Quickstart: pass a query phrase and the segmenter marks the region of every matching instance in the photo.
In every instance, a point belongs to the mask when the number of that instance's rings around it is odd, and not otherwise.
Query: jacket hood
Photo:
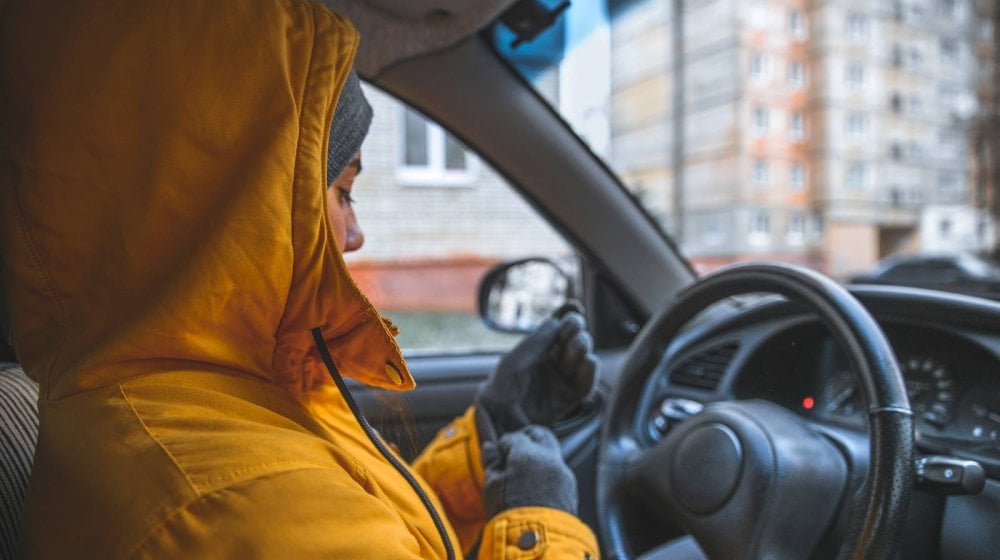
[[[345,376],[390,389],[411,389],[414,384],[392,335],[394,327],[382,319],[352,281],[336,246],[326,213],[325,178],[328,133],[335,103],[350,69],[359,38],[350,23],[320,7],[298,1],[219,2],[212,0],[11,2],[3,9],[0,173],[3,268],[15,346],[24,368],[41,386],[41,398],[55,399],[143,374],[164,371],[207,370],[265,379],[300,393],[330,380],[313,344],[310,328],[321,327],[334,360]]]

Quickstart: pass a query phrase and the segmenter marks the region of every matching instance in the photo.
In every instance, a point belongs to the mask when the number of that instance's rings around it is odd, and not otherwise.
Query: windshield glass
[[[931,277],[966,282],[971,261],[989,259],[995,243],[998,178],[998,113],[996,4],[971,0],[904,0],[858,3],[822,3],[799,0],[612,0],[574,3],[535,39],[522,41],[502,22],[493,28],[494,45],[611,168],[702,273],[735,261],[767,259],[805,264],[842,280],[880,282],[878,262],[891,255],[905,255],[907,270],[920,269],[922,258],[950,256],[956,271],[946,275],[892,274],[891,284]],[[542,1],[551,10],[561,2]]]

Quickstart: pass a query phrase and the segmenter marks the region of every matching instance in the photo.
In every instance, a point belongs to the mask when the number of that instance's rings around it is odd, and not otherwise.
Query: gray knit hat
[[[368,132],[372,119],[373,111],[363,94],[357,74],[352,70],[348,76],[337,104],[331,126],[328,152],[327,186],[347,167],[360,148]]]

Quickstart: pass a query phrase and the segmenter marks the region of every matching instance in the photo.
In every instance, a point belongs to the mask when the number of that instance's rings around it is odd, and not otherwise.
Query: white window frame
[[[870,120],[867,114],[858,111],[848,112],[846,120],[845,127],[848,134],[854,138],[864,138],[868,136],[870,132]]]
[[[755,159],[752,164],[751,181],[752,185],[759,190],[768,186],[770,171],[768,161],[761,159]]]
[[[961,180],[958,174],[953,172],[941,172],[938,177],[937,191],[940,197],[944,198],[949,201],[954,200],[961,191]]]
[[[806,167],[804,163],[794,162],[789,169],[789,187],[794,192],[801,192],[805,190],[806,182]]]
[[[846,172],[845,183],[848,189],[854,191],[862,191],[866,188],[868,181],[868,170],[867,165],[863,162],[853,162],[848,164]]]
[[[802,245],[805,241],[808,229],[807,218],[805,213],[801,211],[792,211],[789,215],[786,232],[786,239],[789,244],[794,245]]]
[[[910,72],[918,72],[923,68],[925,60],[924,54],[922,48],[918,45],[913,45],[906,52],[904,65]]]
[[[793,8],[789,11],[788,28],[791,36],[796,39],[805,39],[808,35],[808,27],[805,15],[802,10]]]
[[[751,79],[757,83],[766,83],[770,77],[770,70],[771,64],[770,57],[766,52],[758,51],[754,51],[751,55],[750,67]]]
[[[954,229],[954,222],[951,217],[946,217],[941,218],[938,223],[938,231],[940,239],[949,239],[953,237]]]
[[[939,143],[942,147],[949,148],[954,148],[958,146],[960,142],[961,135],[959,131],[952,127],[946,127],[939,130]]]
[[[847,63],[845,75],[845,80],[850,87],[857,89],[865,86],[867,79],[867,69],[865,64],[858,60],[852,60]]]
[[[400,122],[398,139],[399,143],[395,175],[399,185],[418,187],[469,187],[475,183],[479,176],[480,160],[470,151],[463,148],[466,164],[464,169],[447,169],[445,142],[448,134],[441,126],[417,112],[403,105],[399,111]],[[425,126],[428,164],[424,165],[406,164],[406,127],[405,120],[407,111],[411,111],[423,119]]]
[[[807,135],[806,125],[806,121],[804,113],[800,111],[793,111],[790,117],[789,126],[789,132],[791,139],[799,141],[805,139]]]
[[[798,61],[792,61],[788,67],[788,82],[789,86],[795,89],[801,89],[805,87],[806,83],[806,76],[805,63]]]
[[[703,215],[701,221],[701,241],[704,245],[711,246],[717,246],[722,244],[724,240],[722,217],[718,214],[715,213]]]
[[[753,210],[749,216],[748,229],[748,243],[752,245],[768,245],[771,240],[771,216],[767,210]]]
[[[849,11],[846,16],[846,36],[852,40],[857,41],[866,41],[870,36],[870,18],[864,13],[853,11]]]
[[[959,4],[954,0],[940,0],[939,4],[941,15],[950,20],[958,19],[960,12]]]
[[[961,62],[961,50],[959,41],[951,38],[942,38],[939,43],[939,56],[942,64],[948,66],[958,66]]]
[[[753,108],[751,113],[752,121],[752,129],[755,136],[765,136],[769,133],[770,113],[767,107],[758,106]]]

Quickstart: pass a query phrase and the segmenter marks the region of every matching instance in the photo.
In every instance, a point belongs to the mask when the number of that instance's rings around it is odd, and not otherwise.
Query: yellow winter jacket
[[[62,0],[49,2],[9,0],[2,6],[2,98],[0,102],[0,200],[5,283],[19,359],[40,386],[41,429],[26,509],[22,547],[25,558],[446,558],[449,542],[459,559],[482,531],[480,558],[597,557],[591,531],[572,515],[545,508],[516,508],[485,521],[481,502],[482,470],[471,412],[437,438],[413,466],[414,485],[427,495],[426,502],[361,429],[320,358],[311,330],[317,328],[342,374],[374,386],[403,391],[415,386],[390,329],[350,279],[334,243],[325,210],[324,175],[329,124],[359,38],[348,22],[304,1],[145,0],[140,2]],[[522,551],[522,533],[534,530],[538,542]],[[436,527],[431,510],[444,520]]]

